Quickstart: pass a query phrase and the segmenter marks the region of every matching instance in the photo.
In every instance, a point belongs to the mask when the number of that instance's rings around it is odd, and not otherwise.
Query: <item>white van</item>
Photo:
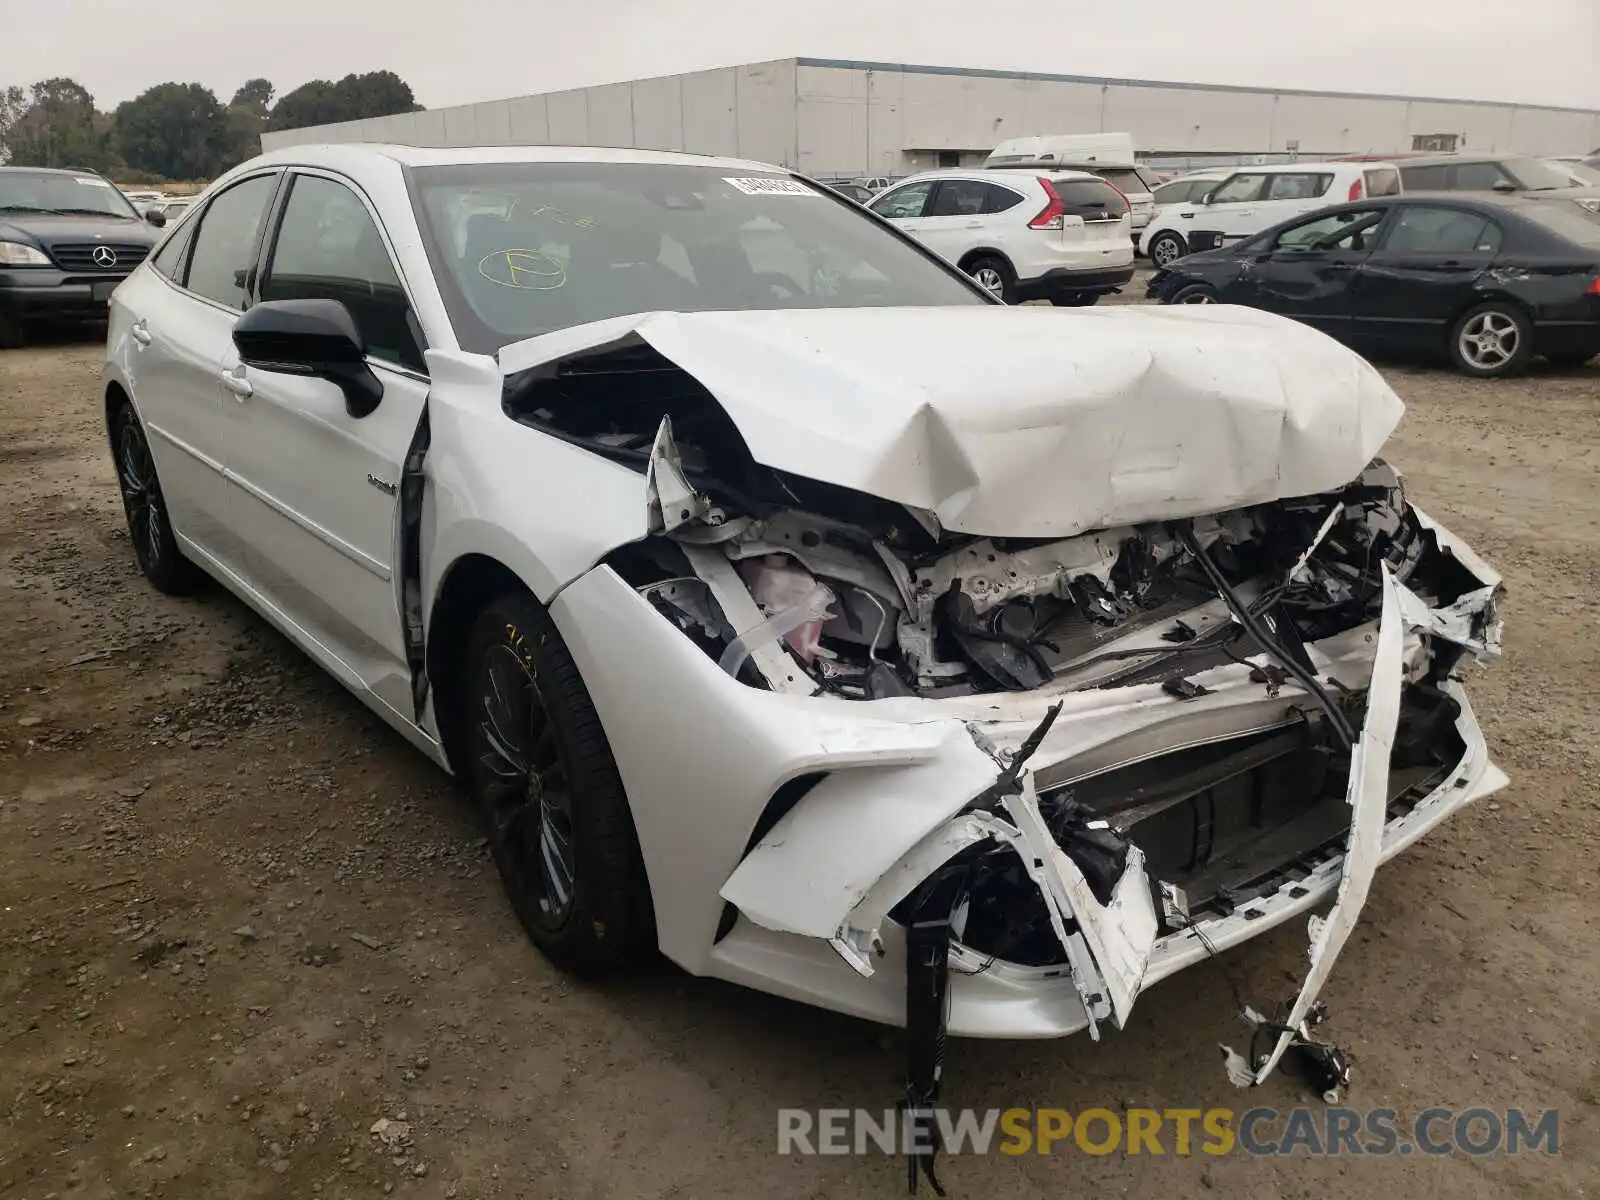
[[[1149,223],[1155,210],[1153,192],[1157,182],[1154,176],[1136,163],[1133,139],[1129,133],[1098,133],[1075,135],[1042,135],[1008,139],[998,144],[985,160],[985,168],[1007,170],[1047,169],[1084,171],[1097,175],[1122,191],[1129,201],[1130,225],[1135,234]]]
[[[1368,161],[1304,162],[1246,167],[1233,172],[1195,200],[1162,206],[1144,230],[1138,249],[1158,267],[1164,267],[1184,255],[1232,243],[1301,214],[1333,204],[1402,193],[1401,173],[1393,163]]]

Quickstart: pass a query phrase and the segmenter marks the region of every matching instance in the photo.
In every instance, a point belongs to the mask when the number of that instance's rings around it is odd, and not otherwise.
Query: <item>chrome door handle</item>
[[[223,386],[241,400],[248,398],[253,394],[253,385],[244,374],[245,367],[241,366],[236,371],[222,370],[220,376]]]
[[[152,336],[148,330],[147,320],[142,318],[130,326],[130,334],[134,341],[141,347],[145,347],[151,344]]]

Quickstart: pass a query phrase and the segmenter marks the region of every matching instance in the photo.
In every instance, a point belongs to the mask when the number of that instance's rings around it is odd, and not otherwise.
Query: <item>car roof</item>
[[[1255,165],[1242,165],[1231,169],[1228,174],[1243,173],[1305,173],[1320,170],[1367,170],[1376,167],[1396,165],[1389,160],[1359,162],[1307,161],[1299,162]]]
[[[1532,156],[1509,153],[1499,154],[1438,153],[1407,156],[1396,160],[1397,165],[1405,166],[1495,163]]]
[[[64,176],[90,176],[101,177],[99,172],[87,169],[71,168],[57,168],[38,166],[31,166],[19,164],[0,165],[0,172],[25,172],[35,174],[52,174]]]
[[[292,164],[338,167],[361,161],[385,160],[412,167],[517,163],[602,163],[715,167],[727,169],[788,173],[788,168],[758,161],[672,152],[587,146],[491,146],[435,148],[364,142],[360,143],[307,143],[272,150],[252,161],[252,165]]]
[[[1005,167],[940,168],[917,173],[895,181],[895,185],[929,179],[952,178],[964,178],[984,181],[994,178],[1002,179],[1018,177],[1048,177],[1053,179],[1066,178],[1089,180],[1097,180],[1098,176],[1086,171],[1050,167],[1030,166],[1017,168]]]

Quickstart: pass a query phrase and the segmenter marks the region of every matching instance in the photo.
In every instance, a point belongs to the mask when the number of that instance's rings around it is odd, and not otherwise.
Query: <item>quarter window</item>
[[[157,272],[180,285],[183,283],[182,270],[187,250],[193,238],[195,223],[190,222],[173,232],[153,258],[152,265]]]
[[[982,211],[986,214],[993,214],[1006,211],[1022,202],[1024,196],[1008,188],[993,184],[987,184],[985,205]]]
[[[261,300],[326,299],[339,301],[349,310],[371,357],[418,371],[425,370],[421,347],[409,301],[376,225],[367,207],[348,186],[320,176],[295,176],[260,292]]]
[[[1400,194],[1402,189],[1399,172],[1391,167],[1369,170],[1364,173],[1366,196],[1374,198]]]
[[[921,217],[934,181],[924,181],[902,187],[876,200],[870,206],[878,215],[890,219],[905,219]]]
[[[1259,174],[1239,174],[1231,177],[1215,190],[1212,196],[1212,204],[1236,203],[1253,201],[1260,198],[1267,176]]]
[[[248,274],[254,263],[258,236],[267,205],[277,181],[276,175],[262,175],[249,178],[225,190],[212,199],[201,216],[186,280],[188,290],[241,312],[248,304]]]

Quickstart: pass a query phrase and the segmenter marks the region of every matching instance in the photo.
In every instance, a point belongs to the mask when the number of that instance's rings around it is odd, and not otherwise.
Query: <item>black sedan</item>
[[[1444,351],[1464,373],[1485,378],[1513,373],[1538,354],[1561,366],[1578,366],[1600,353],[1600,216],[1569,200],[1544,200],[1525,195],[1407,194],[1333,206],[1279,225],[1231,245],[1181,258],[1152,278],[1147,295],[1164,303],[1230,303],[1265,309],[1300,320],[1354,345]]]

